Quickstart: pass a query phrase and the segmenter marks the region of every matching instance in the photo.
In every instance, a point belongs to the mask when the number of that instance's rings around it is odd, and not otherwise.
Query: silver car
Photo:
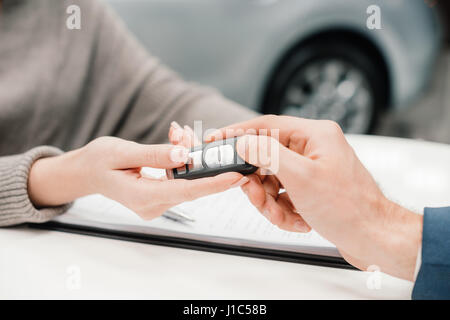
[[[366,133],[373,128],[380,114],[388,108],[400,108],[410,104],[427,82],[440,46],[441,27],[435,9],[422,0],[108,0],[149,51],[180,73],[187,79],[216,87],[228,97],[244,105],[264,113],[285,114],[313,118],[326,118],[339,122],[345,131],[351,133]],[[367,26],[367,7],[376,4],[381,10],[381,29],[370,30]]]

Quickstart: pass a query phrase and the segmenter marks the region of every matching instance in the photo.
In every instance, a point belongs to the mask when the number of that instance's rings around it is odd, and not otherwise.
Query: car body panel
[[[391,105],[398,107],[407,105],[424,87],[427,82],[440,45],[441,32],[434,12],[422,0],[348,0],[344,1],[328,0],[108,0],[148,50],[189,80],[216,87],[228,97],[253,109],[258,109],[267,83],[276,65],[293,46],[314,35],[333,30],[347,30],[364,36],[378,48],[389,70]],[[369,30],[366,25],[367,15],[366,8],[374,3],[381,7],[382,30]]]
[[[360,160],[373,176],[383,192],[388,198],[418,213],[423,213],[424,207],[443,207],[450,206],[450,154],[450,145],[416,140],[388,137],[360,135],[347,135],[347,140],[351,144]]]

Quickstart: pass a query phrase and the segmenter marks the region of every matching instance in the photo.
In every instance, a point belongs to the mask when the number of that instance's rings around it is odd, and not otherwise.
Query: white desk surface
[[[58,232],[13,228],[0,230],[0,298],[121,298],[154,299],[410,299],[413,283],[382,275],[379,290],[369,289],[366,281],[373,273],[320,267],[180,249],[62,233]],[[425,206],[448,206],[448,193],[450,189],[450,146],[409,140],[379,137],[347,136],[349,140],[366,166],[372,173],[382,188],[391,198],[419,211]],[[69,284],[71,266],[80,271],[80,288],[75,290]]]
[[[0,229],[0,299],[18,299],[22,298],[41,299],[93,299],[97,298],[114,299],[297,299],[410,299],[413,283],[381,274],[381,289],[368,289],[366,282],[370,273],[227,255],[128,242],[51,231],[33,230],[22,228]],[[80,272],[80,286],[77,290],[70,286],[71,266]]]

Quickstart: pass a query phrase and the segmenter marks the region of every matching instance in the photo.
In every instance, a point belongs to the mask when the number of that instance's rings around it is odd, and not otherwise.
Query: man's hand
[[[239,173],[227,173],[213,177],[189,181],[185,180],[150,179],[140,176],[140,169],[145,166],[164,169],[180,167],[187,161],[188,150],[184,146],[162,145],[145,145],[111,137],[103,137],[95,140],[80,149],[66,153],[60,156],[40,159],[33,164],[29,175],[28,190],[31,201],[37,207],[61,205],[86,195],[98,193],[117,201],[129,208],[145,219],[155,218],[171,207],[185,201],[189,201],[199,197],[223,191],[247,181]]]
[[[359,160],[337,124],[330,121],[309,120],[283,116],[265,116],[227,127],[212,135],[209,140],[240,135],[249,130],[257,134],[243,136],[237,143],[238,152],[246,161],[259,167],[277,171],[272,175],[263,175],[257,174],[250,176],[250,182],[243,186],[243,190],[247,193],[251,202],[273,223],[288,231],[308,232],[311,227],[324,237],[336,245],[346,260],[360,269],[365,269],[371,265],[378,265],[382,271],[401,278],[412,280],[422,232],[422,217],[399,206],[385,198],[372,177]],[[277,133],[279,140],[270,137]],[[285,189],[286,193],[280,193],[280,189]]]

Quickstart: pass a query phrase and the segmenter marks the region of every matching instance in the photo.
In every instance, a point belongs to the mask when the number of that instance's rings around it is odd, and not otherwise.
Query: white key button
[[[202,151],[197,151],[189,153],[189,160],[190,158],[188,165],[189,170],[194,170],[201,169],[203,168],[202,161]]]
[[[185,174],[186,172],[186,166],[184,166],[176,169],[178,174]]]
[[[223,145],[219,147],[220,159],[220,166],[224,166],[231,165],[234,163],[234,151],[232,146],[230,145]]]
[[[206,164],[209,168],[215,168],[220,167],[219,154],[219,149],[218,147],[215,147],[207,149],[204,155],[204,160]]]

